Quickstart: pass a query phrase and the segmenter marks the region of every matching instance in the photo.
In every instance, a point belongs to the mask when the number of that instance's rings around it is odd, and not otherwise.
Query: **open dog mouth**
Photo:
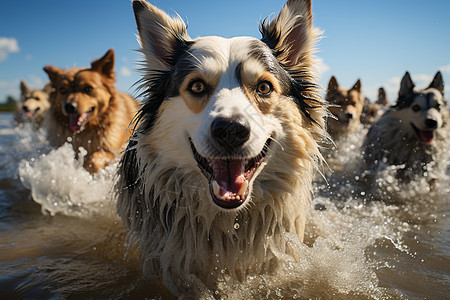
[[[29,118],[30,119],[34,117],[40,109],[40,107],[39,107],[34,110],[24,110],[24,111],[26,118]]]
[[[245,202],[249,194],[250,184],[254,178],[254,176],[261,167],[267,152],[270,145],[271,139],[267,140],[261,152],[256,157],[250,158],[235,158],[231,159],[211,158],[205,158],[198,153],[190,138],[189,139],[190,145],[197,163],[202,172],[209,182],[210,192],[214,203],[220,207],[226,209],[230,209],[237,208]]]
[[[431,129],[425,130],[421,130],[416,127],[412,122],[411,125],[414,130],[418,136],[423,142],[427,143],[431,143],[434,139],[434,131],[436,130]]]
[[[83,130],[85,125],[86,124],[89,117],[92,114],[93,110],[92,108],[87,112],[79,114],[75,113],[72,113],[68,115],[69,119],[69,127],[73,132],[77,132]]]

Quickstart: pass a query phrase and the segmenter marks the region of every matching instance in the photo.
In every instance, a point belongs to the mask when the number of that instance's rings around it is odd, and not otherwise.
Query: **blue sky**
[[[383,86],[387,89],[391,101],[395,101],[401,78],[407,69],[418,87],[426,87],[438,69],[443,72],[445,82],[450,82],[450,0],[415,1],[401,0],[356,1],[315,0],[313,4],[314,22],[324,33],[318,44],[320,83],[325,89],[332,74],[336,75],[339,83],[346,88],[352,86],[361,77],[364,94],[374,101],[378,87]],[[75,1],[61,0],[22,0],[18,1],[2,1],[0,12],[0,102],[8,95],[19,96],[19,79],[23,79],[33,88],[41,88],[48,79],[42,68],[49,63],[62,68],[89,66],[91,61],[102,56],[109,48],[114,48],[116,55],[117,86],[120,91],[136,94],[133,84],[141,77],[136,67],[141,55],[135,51],[139,47],[135,37],[137,32],[130,0],[79,0]],[[214,35],[229,37],[243,35],[259,37],[258,24],[265,17],[280,10],[285,1],[253,0],[248,1],[174,0],[159,0],[151,2],[174,16],[176,11],[189,25],[188,30],[191,37]],[[446,95],[450,92],[450,85],[446,85]]]

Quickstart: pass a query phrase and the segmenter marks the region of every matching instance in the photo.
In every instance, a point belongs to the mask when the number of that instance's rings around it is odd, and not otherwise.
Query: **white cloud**
[[[439,69],[442,73],[446,73],[450,74],[450,64],[447,65],[439,67]]]
[[[330,66],[326,64],[322,58],[320,57],[316,57],[315,61],[314,70],[315,72],[317,77],[320,78],[322,74],[326,73],[330,70]]]
[[[120,70],[120,75],[127,77],[130,77],[132,73],[131,73],[130,69],[129,69],[126,67],[122,67]]]
[[[0,62],[6,60],[9,54],[12,53],[19,52],[20,50],[17,40],[14,38],[12,38],[0,37]]]

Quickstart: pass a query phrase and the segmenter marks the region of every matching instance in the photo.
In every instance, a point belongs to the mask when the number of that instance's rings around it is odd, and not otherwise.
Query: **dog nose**
[[[353,114],[351,113],[347,113],[346,115],[347,119],[352,119],[353,118]]]
[[[28,112],[29,112],[29,108],[27,106],[23,106],[22,109],[25,113]]]
[[[223,118],[221,117],[214,120],[211,125],[211,134],[213,138],[219,145],[224,147],[233,148],[241,146],[249,139],[250,135],[250,126],[248,122],[244,117]]]
[[[425,122],[426,127],[430,129],[436,129],[438,124],[436,120],[432,119],[426,119]]]
[[[75,103],[65,103],[64,108],[67,114],[71,114],[76,112],[77,104]]]

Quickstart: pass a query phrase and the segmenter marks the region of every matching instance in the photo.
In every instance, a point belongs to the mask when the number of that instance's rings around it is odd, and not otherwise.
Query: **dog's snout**
[[[213,121],[211,125],[211,134],[213,138],[219,145],[232,148],[241,146],[249,139],[250,135],[250,126],[248,122],[245,118],[241,117],[235,117],[233,118],[218,118]]]
[[[432,119],[426,119],[425,122],[426,127],[430,129],[436,129],[438,124],[438,122],[436,120]]]
[[[64,111],[65,110],[67,114],[71,114],[76,112],[77,106],[77,104],[75,103],[65,103],[64,107]]]
[[[29,112],[29,108],[27,106],[23,106],[22,109],[25,113],[28,112]]]
[[[346,118],[349,119],[353,119],[353,114],[351,113],[346,113]]]

